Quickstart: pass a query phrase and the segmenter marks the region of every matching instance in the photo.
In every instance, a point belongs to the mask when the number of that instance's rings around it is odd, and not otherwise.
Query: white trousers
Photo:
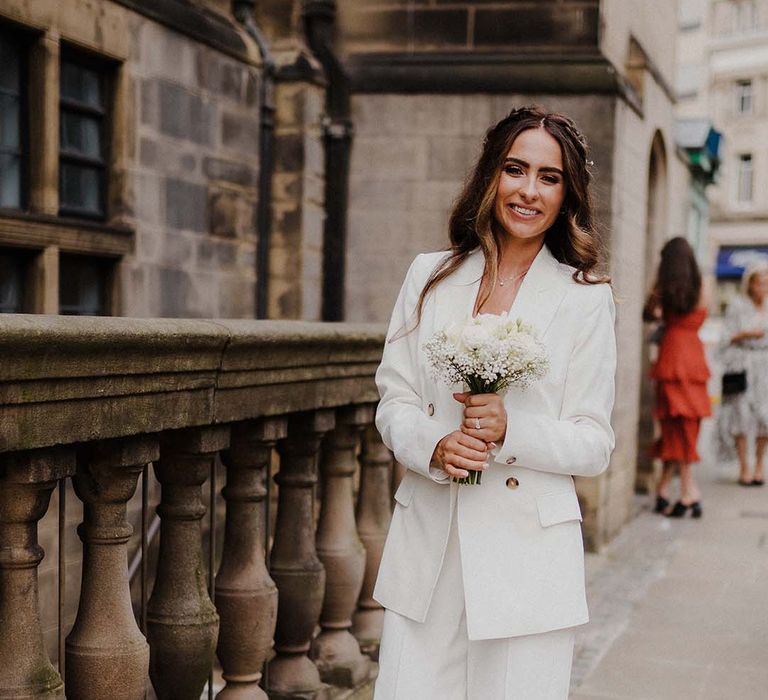
[[[469,641],[466,623],[460,554],[454,504],[450,535],[443,564],[425,622],[419,623],[386,609],[379,658],[379,672],[373,700],[568,700],[574,640],[574,627],[540,634],[489,640]]]

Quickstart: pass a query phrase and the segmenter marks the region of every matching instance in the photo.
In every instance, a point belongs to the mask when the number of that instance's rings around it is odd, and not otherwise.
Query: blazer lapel
[[[484,266],[484,256],[478,247],[468,257],[460,267],[441,284],[437,287],[436,291],[434,319],[434,329],[441,329],[453,322],[461,322],[471,316],[479,288]]]
[[[565,295],[567,285],[559,268],[559,264],[545,245],[537,255],[520,288],[510,310],[510,317],[515,318],[520,318],[535,328],[540,337],[544,336],[557,310]]]
[[[520,318],[534,327],[542,338],[545,334],[567,290],[567,285],[564,281],[563,274],[558,268],[558,262],[544,245],[531,266],[521,286],[510,310],[510,317]],[[484,267],[484,258],[479,248],[473,251],[461,267],[436,288],[433,329],[442,329],[452,322],[460,322],[470,317],[476,300]]]

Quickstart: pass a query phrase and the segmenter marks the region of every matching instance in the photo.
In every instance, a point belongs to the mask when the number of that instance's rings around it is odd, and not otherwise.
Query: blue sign
[[[768,264],[768,246],[724,246],[719,249],[716,266],[716,276],[719,278],[740,278],[747,266],[753,263],[761,263]]]

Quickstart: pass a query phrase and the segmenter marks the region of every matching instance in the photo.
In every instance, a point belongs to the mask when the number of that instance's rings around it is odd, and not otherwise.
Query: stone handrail
[[[260,321],[95,318],[0,315],[0,698],[64,698],[92,698],[145,698],[149,676],[157,699],[198,700],[218,655],[226,685],[217,697],[330,698],[334,686],[352,688],[370,681],[371,663],[360,651],[375,652],[382,612],[371,595],[391,505],[392,460],[371,423],[377,395],[373,377],[384,341],[383,326]],[[69,479],[83,505],[81,586],[76,618],[60,648],[59,671],[51,663],[43,641],[37,569],[45,554],[38,542],[38,527],[58,483],[61,491]],[[152,594],[142,612],[147,630],[140,631],[132,604],[126,554],[132,531],[126,512],[141,476],[145,488],[150,463],[159,487],[160,542]],[[206,580],[202,520],[216,510],[216,499],[226,506],[224,545],[217,558],[214,545],[209,561],[220,560],[215,579]],[[270,532],[268,481],[275,450],[278,454],[276,527]],[[226,487],[204,504],[203,489],[220,461],[226,469]],[[215,542],[216,516],[210,518],[211,542]],[[267,677],[261,671],[272,654]]]
[[[205,321],[201,320],[96,318],[0,314],[0,452],[20,450],[196,426],[220,424],[272,415],[378,400],[373,378],[384,340],[384,328],[370,324],[342,324],[278,321]]]

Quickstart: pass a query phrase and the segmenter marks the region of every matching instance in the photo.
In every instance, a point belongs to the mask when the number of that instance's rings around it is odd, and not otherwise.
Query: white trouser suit
[[[374,700],[567,700],[569,689],[574,638],[574,628],[524,636],[472,641],[468,638],[458,532],[456,518],[452,517],[448,545],[430,607],[424,622],[416,622],[391,610],[386,610],[379,657],[380,673],[376,683]],[[460,486],[452,485],[452,513],[455,517],[456,489]]]
[[[436,444],[461,424],[463,407],[450,396],[454,389],[437,381],[429,371],[422,346],[434,333],[471,316],[484,268],[484,257],[478,249],[427,295],[419,324],[413,324],[414,311],[425,282],[445,254],[419,255],[411,266],[396,303],[376,381],[381,396],[375,420],[383,441],[407,470],[395,496],[396,502],[373,596],[386,610],[375,700],[567,700],[574,627],[588,621],[585,591],[581,514],[572,476],[596,476],[607,468],[615,438],[609,421],[613,404],[616,357],[613,298],[608,284],[578,284],[572,276],[574,269],[558,262],[544,245],[531,266],[508,314],[534,327],[549,356],[547,375],[523,391],[512,388],[503,394],[508,428],[478,486],[457,486],[429,468]]]

